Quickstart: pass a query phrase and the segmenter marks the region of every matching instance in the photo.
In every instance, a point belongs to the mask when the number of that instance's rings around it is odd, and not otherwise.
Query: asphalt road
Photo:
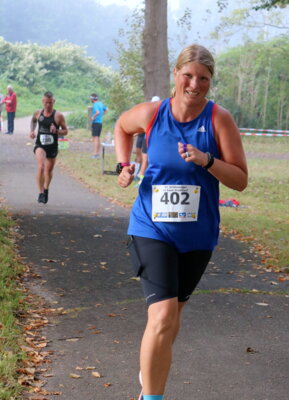
[[[138,359],[139,345],[146,320],[146,309],[139,283],[133,278],[125,245],[129,210],[113,204],[84,186],[57,167],[51,186],[48,205],[38,204],[36,200],[38,195],[34,177],[36,168],[31,142],[26,135],[29,130],[29,119],[17,120],[14,136],[0,134],[0,196],[16,221],[19,235],[17,245],[21,256],[38,278],[30,278],[24,283],[31,292],[40,296],[48,306],[63,309],[62,314],[49,316],[49,322],[42,332],[48,342],[47,348],[51,353],[48,371],[38,376],[47,382],[44,387],[48,392],[62,394],[31,397],[39,399],[80,400],[128,400],[137,398],[140,388],[138,381]],[[221,235],[220,242],[195,295],[191,299],[184,311],[182,328],[174,350],[174,359],[166,393],[166,400],[289,400],[289,298],[288,281],[280,282],[276,273],[260,270],[260,260],[248,245]],[[91,372],[99,372],[100,378],[93,376]]]

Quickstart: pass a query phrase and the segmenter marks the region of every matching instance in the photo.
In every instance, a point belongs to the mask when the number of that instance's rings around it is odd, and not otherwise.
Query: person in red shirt
[[[7,134],[13,134],[14,132],[14,122],[17,104],[17,98],[16,94],[13,90],[12,86],[8,84],[7,89],[7,93],[3,100],[2,99],[2,103],[5,103],[6,107],[7,117]]]
[[[1,113],[2,115],[2,105],[3,107],[2,100],[4,99],[4,95],[0,92],[0,132],[1,132],[3,125],[3,121]]]

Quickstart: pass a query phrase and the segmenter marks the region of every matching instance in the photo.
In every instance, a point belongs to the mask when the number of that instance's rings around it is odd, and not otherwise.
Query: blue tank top
[[[162,102],[152,123],[150,131],[146,133],[148,145],[148,167],[143,180],[140,186],[138,195],[132,208],[128,230],[128,234],[160,240],[171,244],[181,253],[197,250],[213,250],[218,241],[220,217],[219,212],[219,181],[211,175],[208,171],[192,162],[187,163],[180,156],[178,152],[178,142],[190,144],[202,151],[211,153],[219,159],[219,153],[213,130],[213,117],[216,106],[214,102],[209,101],[200,115],[190,122],[180,122],[174,119],[170,106],[170,98]],[[152,218],[152,185],[195,185],[200,186],[200,195],[197,221],[183,222],[155,222]]]

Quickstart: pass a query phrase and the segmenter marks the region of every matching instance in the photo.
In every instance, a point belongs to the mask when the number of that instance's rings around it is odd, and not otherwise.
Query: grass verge
[[[22,307],[23,294],[19,285],[19,277],[23,272],[23,266],[17,261],[13,247],[13,243],[10,237],[11,230],[13,226],[13,222],[8,217],[4,210],[0,210],[0,300],[1,302],[0,315],[0,396],[1,400],[11,400],[16,399],[23,389],[18,382],[17,370],[21,361],[25,358],[25,354],[21,350],[20,346],[22,339],[22,332],[17,323],[16,312]]]

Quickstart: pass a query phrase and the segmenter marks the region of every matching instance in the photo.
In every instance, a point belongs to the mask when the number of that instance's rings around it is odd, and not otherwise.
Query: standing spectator
[[[4,98],[4,96],[0,91],[0,133],[2,129],[2,120],[3,122],[2,117],[2,109],[3,105],[2,102]]]
[[[14,122],[17,104],[17,98],[16,94],[13,90],[12,86],[8,84],[7,89],[7,93],[2,102],[6,104],[7,120],[7,130],[6,134],[13,134],[14,132]]]
[[[108,109],[102,102],[98,100],[98,96],[96,93],[92,93],[90,97],[91,101],[93,104],[91,116],[92,127],[93,147],[93,154],[91,158],[95,158],[96,159],[100,158],[100,138],[102,127],[102,121],[103,115],[107,113]]]

